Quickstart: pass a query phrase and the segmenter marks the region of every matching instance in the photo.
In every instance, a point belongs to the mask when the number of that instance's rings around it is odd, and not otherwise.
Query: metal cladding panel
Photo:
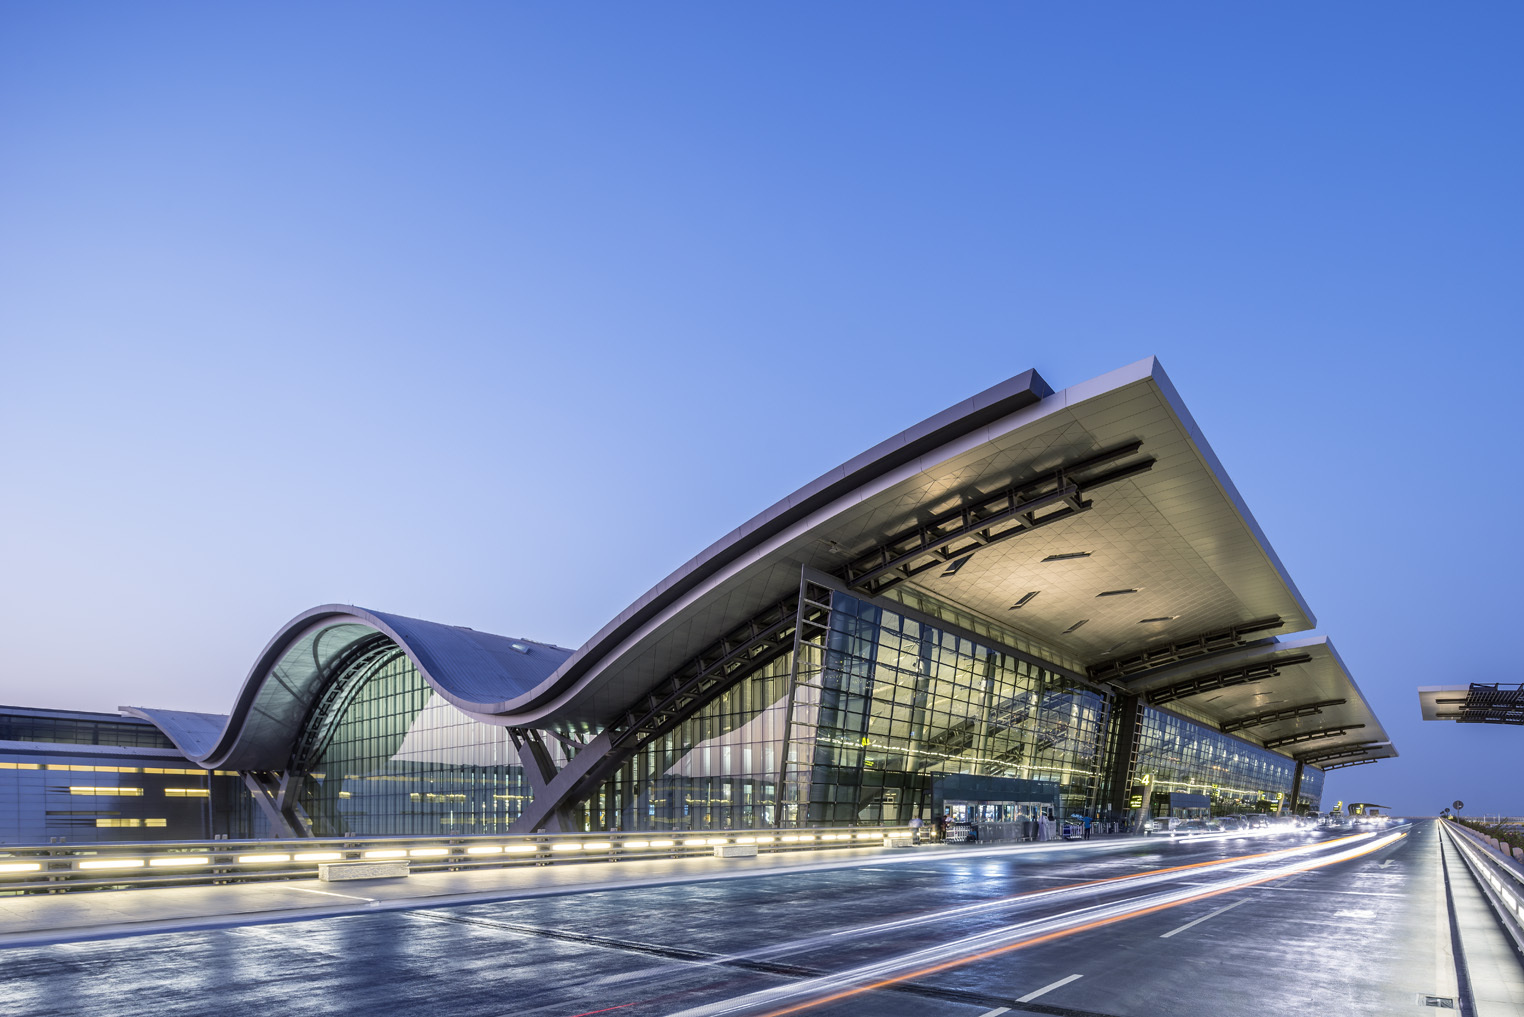
[[[304,612],[286,625],[269,643],[245,681],[232,711],[216,733],[210,733],[213,716],[133,707],[129,713],[155,723],[192,760],[206,767],[256,770],[279,769],[287,765],[291,749],[310,710],[353,648],[383,639],[408,654],[426,681],[447,701],[469,713],[483,699],[491,700],[505,693],[521,693],[546,680],[572,654],[568,649],[343,605],[327,605]],[[202,722],[186,722],[185,717],[202,717]]]
[[[610,679],[589,680],[589,672],[602,671],[611,660],[624,657],[631,645],[645,645],[652,625],[664,624],[661,616],[696,602],[695,595],[710,589],[718,576],[734,573],[738,566],[756,565],[760,551],[837,506],[861,500],[863,487],[891,473],[915,473],[923,456],[1012,415],[1043,404],[1054,392],[1035,370],[1027,370],[901,432],[821,476],[728,533],[674,571],[604,627],[577,651],[553,679],[531,694],[481,704],[481,713],[511,716],[529,724],[543,719],[601,721],[608,715],[592,708],[607,701],[601,696],[582,697],[574,694],[585,685],[606,686]],[[693,644],[678,662],[694,654],[726,627],[722,621],[714,634]],[[624,703],[644,689],[635,689],[614,696]],[[780,590],[797,584],[797,562],[794,579]]]
[[[1388,735],[1327,638],[1267,640],[1229,652],[1194,658],[1128,683],[1128,690],[1146,695],[1196,678],[1246,666],[1276,664],[1280,673],[1258,681],[1221,688],[1160,705],[1166,711],[1177,705],[1181,711],[1222,726],[1260,716],[1343,699],[1342,704],[1322,706],[1317,714],[1271,721],[1231,731],[1237,736],[1263,745],[1343,728],[1346,734],[1271,746],[1287,756],[1388,740]],[[1300,658],[1311,658],[1302,663],[1289,663]]]
[[[966,431],[945,423],[935,432],[948,440],[911,460],[857,471],[861,482],[834,500],[741,551],[727,544],[723,562],[701,568],[690,562],[677,576],[706,575],[675,593],[671,577],[624,615],[619,631],[604,630],[534,694],[493,704],[485,710],[520,724],[603,722],[729,629],[796,588],[801,566],[835,574],[851,557],[924,523],[928,519],[1118,445],[1140,440],[1154,467],[1098,491],[1092,510],[978,551],[953,577],[930,572],[911,583],[936,597],[995,619],[1086,663],[1271,615],[1284,619],[1283,631],[1301,631],[1316,622],[1157,364],[1152,358],[990,420],[971,421]],[[1046,556],[1087,550],[1092,557],[1063,565],[1042,562]],[[1096,594],[1129,586],[1139,594],[1102,600]],[[1032,589],[1041,593],[1017,614],[1010,606]]]
[[[447,699],[469,711],[483,703],[525,695],[546,679],[573,654],[570,649],[391,614],[367,612],[380,621]]]
[[[601,726],[731,630],[796,591],[802,567],[838,575],[850,559],[999,492],[1050,477],[1056,469],[1135,442],[1153,466],[1097,488],[1086,511],[974,551],[954,575],[932,570],[909,579],[909,587],[1001,622],[1087,665],[1271,616],[1283,619],[1282,632],[1311,628],[1314,618],[1155,359],[1150,358],[1055,394],[1034,372],[1026,372],[905,431],[821,477],[728,534],[668,576],[576,651],[336,604],[306,612],[278,633],[251,674],[225,729],[205,758],[272,760],[284,734],[288,746],[320,682],[317,672],[270,682],[283,657],[314,631],[345,624],[384,633],[405,650],[444,699],[481,720],[512,725]],[[1011,606],[1036,590],[1017,612]],[[1080,552],[1084,558],[1044,559]]]
[[[1459,686],[1441,686],[1419,687],[1419,694],[1422,719],[1426,721],[1441,720],[1454,720],[1461,713],[1470,690],[1469,684]]]
[[[129,707],[124,706],[119,708],[123,714],[148,721],[153,724],[163,733],[189,758],[198,759],[206,755],[216,743],[218,737],[227,725],[228,715]]]

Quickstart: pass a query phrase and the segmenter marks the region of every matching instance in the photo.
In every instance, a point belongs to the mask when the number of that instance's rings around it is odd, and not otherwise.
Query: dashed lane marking
[[[1050,992],[1082,977],[1080,974],[1073,974],[1016,999],[1018,1003],[1028,1003]]]
[[[1244,898],[1210,912],[1210,913],[1163,934],[1159,938],[1169,938],[1187,930],[1198,924],[1248,902],[1249,898]]]

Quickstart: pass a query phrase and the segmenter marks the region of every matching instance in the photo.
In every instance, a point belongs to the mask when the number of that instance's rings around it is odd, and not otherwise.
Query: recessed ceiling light
[[[1120,595],[1133,594],[1139,592],[1141,588],[1128,588],[1105,591],[1097,594],[1096,597],[1107,597]]]
[[[1037,596],[1040,591],[1032,591],[1027,593],[1012,605],[1008,610],[1014,610],[1019,609],[1025,606]]]
[[[1091,557],[1092,552],[1086,551],[1080,552],[1073,552],[1049,555],[1042,559],[1043,562],[1049,562]]]
[[[971,559],[972,555],[968,555],[950,563],[942,574],[942,576],[951,576],[955,574]]]
[[[1072,625],[1061,634],[1069,634],[1074,632],[1087,623],[1089,619],[1082,619]]]

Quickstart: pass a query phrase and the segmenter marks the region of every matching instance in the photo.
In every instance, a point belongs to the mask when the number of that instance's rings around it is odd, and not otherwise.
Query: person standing
[[[911,831],[913,845],[919,845],[921,841],[921,831],[923,823],[919,815],[915,815],[911,820],[909,824]]]
[[[1086,813],[1083,819],[1083,829],[1082,840],[1088,840],[1091,838],[1092,824],[1092,818],[1090,814]]]

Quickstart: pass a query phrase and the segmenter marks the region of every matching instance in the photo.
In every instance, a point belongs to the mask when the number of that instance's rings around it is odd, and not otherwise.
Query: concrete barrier
[[[754,857],[759,854],[756,844],[723,844],[714,847],[714,858]]]
[[[913,838],[909,835],[891,835],[883,838],[883,846],[887,848],[908,848],[913,846]]]
[[[362,861],[327,863],[318,864],[319,879],[323,881],[337,881],[405,877],[409,875],[410,863],[406,860],[387,860],[385,861]]]

